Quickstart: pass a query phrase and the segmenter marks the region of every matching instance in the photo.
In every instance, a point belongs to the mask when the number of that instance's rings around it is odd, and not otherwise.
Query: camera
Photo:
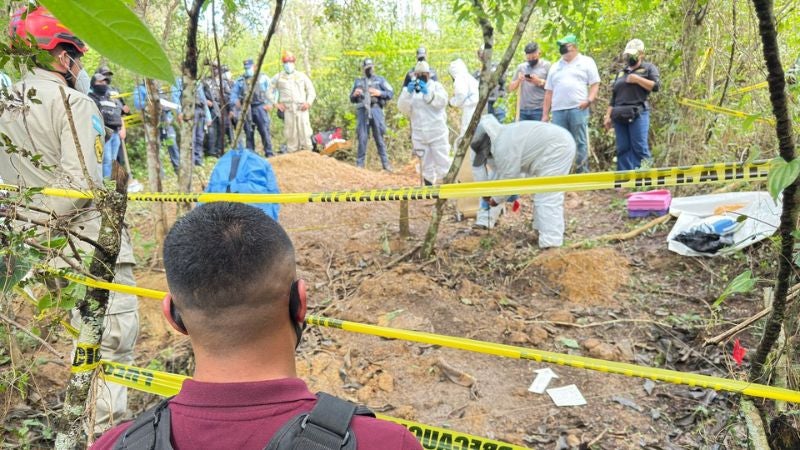
[[[414,85],[414,92],[418,93],[419,92],[421,91],[420,80],[419,81],[418,79],[413,81]]]

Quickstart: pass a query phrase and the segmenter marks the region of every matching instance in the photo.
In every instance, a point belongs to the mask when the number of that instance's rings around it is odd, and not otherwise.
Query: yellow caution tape
[[[452,184],[435,186],[336,191],[312,193],[259,194],[213,193],[138,193],[128,194],[128,201],[190,202],[217,202],[221,201],[249,203],[314,203],[391,201],[469,198],[488,196],[519,195],[540,193],[597,190],[619,188],[661,187],[723,183],[733,181],[766,181],[770,166],[770,161],[757,161],[752,163],[720,163],[679,167],[644,169],[631,171],[605,172]],[[90,192],[55,188],[43,188],[39,193],[46,195],[78,199],[89,199],[93,197]],[[19,192],[19,186],[0,184],[0,190]]]
[[[372,51],[352,50],[344,51],[342,55],[349,56],[367,57],[374,56],[380,56],[400,54],[415,54],[417,49],[399,49],[392,51]],[[441,54],[463,52],[472,52],[476,50],[473,48],[447,48],[443,49],[428,49],[427,54]]]
[[[729,391],[749,396],[800,403],[800,391],[730,379],[611,361],[494,343],[444,335],[377,326],[311,315],[306,318],[306,324],[333,328],[392,339],[397,339],[510,358],[531,360],[632,377],[645,378],[673,384],[702,387],[720,391]],[[161,300],[167,293],[158,291],[110,283],[103,283],[105,288]],[[75,276],[74,281],[81,283],[85,281]]]
[[[729,92],[729,95],[737,95],[749,92],[756,90],[767,88],[770,84],[766,81],[740,88]]]
[[[192,377],[153,370],[140,368],[109,361],[102,361],[102,370],[101,375],[105,380],[134,389],[149,393],[167,397],[177,395],[181,388],[184,381]],[[378,418],[399,424],[407,428],[422,444],[424,448],[430,448],[500,450],[518,450],[524,447],[462,433],[451,430],[427,425],[380,414]]]
[[[775,126],[775,121],[773,119],[751,114],[741,111],[731,109],[709,104],[686,98],[681,98],[678,103],[694,108],[706,110],[709,111],[743,119],[750,119],[752,118],[757,121],[769,124]]]
[[[123,93],[119,93],[111,96],[111,98],[117,99],[115,98],[123,98],[131,96],[135,93],[133,92],[125,92]]]
[[[695,77],[699,77],[705,69],[710,58],[713,53],[714,49],[713,47],[708,47],[705,52],[700,64],[696,70]]]
[[[71,372],[75,373],[92,371],[101,363],[100,344],[77,343],[71,367]]]

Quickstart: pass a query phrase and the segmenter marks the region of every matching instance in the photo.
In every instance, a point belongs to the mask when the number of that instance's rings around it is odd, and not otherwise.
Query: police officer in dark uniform
[[[119,104],[123,115],[127,115],[131,114],[129,108],[126,104],[123,98],[119,96],[120,94],[119,90],[112,85],[113,77],[113,73],[108,66],[100,66],[96,71],[96,73],[100,73],[105,76],[107,81],[109,94],[114,101]]]
[[[384,170],[391,172],[392,168],[387,156],[383,137],[386,130],[384,115],[382,109],[388,101],[392,99],[394,93],[390,84],[382,77],[374,74],[374,64],[372,59],[366,58],[362,63],[363,77],[356,79],[350,95],[350,102],[358,105],[357,110],[357,134],[358,142],[357,167],[364,167],[366,152],[370,129],[375,140],[378,153]]]
[[[102,162],[104,177],[110,177],[112,173],[112,169],[113,161],[115,160],[124,165],[124,161],[123,156],[120,151],[121,147],[121,133],[124,133],[124,123],[122,119],[122,109],[119,102],[112,98],[108,83],[107,77],[103,74],[99,72],[93,75],[90,84],[91,89],[88,95],[96,104],[101,113],[103,118],[104,126],[112,132],[106,134]]]
[[[262,74],[256,84],[252,97],[249,115],[245,121],[244,127],[247,147],[255,151],[255,142],[253,126],[258,130],[267,157],[273,156],[270,132],[270,120],[268,112],[272,109],[273,103],[269,87],[269,80]],[[244,63],[245,74],[237,79],[231,92],[229,106],[241,108],[248,88],[254,73],[254,63],[252,59],[246,59]]]
[[[416,69],[416,63],[407,73],[404,79],[403,84],[403,88],[406,88],[408,84],[412,81],[416,80],[415,67]],[[416,58],[417,62],[423,61],[427,61],[427,52],[425,47],[419,47],[416,52]],[[430,67],[430,78],[435,81],[439,81],[437,75],[434,69]]]
[[[212,118],[212,124],[208,127],[204,147],[205,153],[210,156],[219,157],[224,151],[224,146],[223,125],[221,115],[222,111],[221,104],[221,89],[219,83],[219,68],[214,65],[210,74],[203,79],[202,84]]]

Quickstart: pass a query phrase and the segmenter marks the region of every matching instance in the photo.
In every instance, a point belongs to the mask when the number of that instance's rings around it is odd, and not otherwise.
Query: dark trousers
[[[371,108],[372,115],[372,119],[368,119],[366,108],[359,108],[357,111],[357,137],[358,141],[357,162],[357,167],[364,167],[370,129],[371,130],[383,168],[390,167],[388,158],[386,152],[385,143],[383,138],[386,128],[383,112],[381,108],[376,105]]]
[[[244,127],[245,129],[247,148],[252,149],[255,153],[255,134],[253,128],[257,130],[261,138],[265,153],[267,157],[273,156],[270,132],[270,119],[268,113],[263,109],[263,104],[253,105],[250,107],[251,121],[245,121]]]

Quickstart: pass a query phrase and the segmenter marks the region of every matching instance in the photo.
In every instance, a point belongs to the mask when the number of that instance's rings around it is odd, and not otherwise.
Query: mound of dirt
[[[588,305],[607,305],[614,302],[614,298],[620,287],[625,285],[629,278],[628,260],[612,248],[598,248],[589,250],[571,251],[557,251],[545,252],[534,260],[532,267],[538,269],[551,283],[559,288],[562,298],[573,303]]]
[[[338,160],[309,151],[302,151],[275,156],[269,160],[276,174],[281,191],[289,193],[297,192],[322,191],[395,186],[407,186],[419,184],[417,179],[409,175],[397,174],[391,174],[386,172],[366,170]]]

